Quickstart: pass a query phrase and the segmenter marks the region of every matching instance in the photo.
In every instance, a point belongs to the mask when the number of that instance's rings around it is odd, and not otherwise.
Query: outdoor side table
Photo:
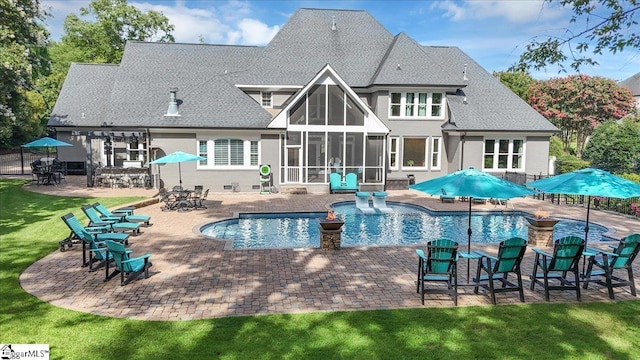
[[[477,286],[476,282],[474,282],[470,281],[470,260],[474,259],[477,260],[482,259],[483,255],[474,251],[470,251],[472,252],[458,252],[458,256],[463,259],[467,259],[467,279],[466,283],[458,283],[458,286],[468,286],[466,287],[473,286]]]

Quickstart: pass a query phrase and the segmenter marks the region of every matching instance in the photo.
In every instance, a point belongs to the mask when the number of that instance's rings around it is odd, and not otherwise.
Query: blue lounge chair
[[[106,273],[105,282],[112,278],[117,274],[121,274],[121,286],[125,285],[136,278],[143,273],[145,274],[145,279],[149,277],[148,269],[153,265],[149,260],[151,255],[147,254],[133,258],[129,257],[131,252],[127,250],[123,244],[107,240],[105,244],[109,254],[113,257],[115,269],[110,275],[109,270],[109,262],[106,262]],[[125,280],[125,275],[127,276]]]
[[[434,294],[449,294],[453,299],[455,305],[457,306],[457,254],[458,244],[452,240],[446,239],[431,240],[427,245],[427,254],[425,255],[424,251],[420,249],[415,249],[419,258],[418,269],[417,288],[417,292],[421,294],[421,301],[424,306],[424,297],[425,293]],[[426,289],[425,283],[442,283],[446,284],[447,289],[438,288]]]
[[[102,216],[100,217],[106,217],[111,218],[120,217],[120,221],[135,222],[140,222],[150,225],[150,216],[146,215],[138,214],[133,214],[133,211],[130,210],[118,211],[117,210],[113,212],[100,203],[97,202],[92,205]]]
[[[83,248],[83,257],[82,266],[86,266],[89,265],[87,258],[86,250],[88,249],[88,245],[84,239],[84,234],[85,232],[91,235],[94,241],[100,241],[111,240],[121,242],[128,244],[129,233],[117,233],[109,232],[111,229],[110,225],[94,226],[84,227],[76,217],[71,213],[67,214],[62,216],[61,218],[71,231],[69,236],[66,241],[71,241],[71,239],[77,239],[82,242]]]
[[[440,196],[441,202],[455,202],[455,198],[456,197],[447,195],[447,194],[444,188],[441,189],[442,195]]]
[[[81,207],[84,213],[86,214],[90,221],[90,226],[102,226],[109,225],[112,231],[130,231],[138,233],[140,232],[140,223],[124,222],[120,222],[121,217],[113,218],[101,218],[99,213],[93,206],[89,205],[85,205]]]
[[[371,214],[376,213],[374,209],[370,207],[369,201],[370,193],[368,192],[356,192],[355,195],[355,202],[356,206],[362,213],[367,214]]]
[[[477,274],[473,281],[477,283],[473,292],[477,294],[480,286],[489,291],[492,303],[496,304],[495,293],[501,292],[518,291],[521,303],[525,301],[524,296],[522,279],[520,265],[526,249],[527,243],[525,239],[514,237],[500,243],[499,249],[497,257],[492,256],[478,250],[474,252],[482,256],[478,261]],[[517,284],[508,281],[508,275],[513,272],[516,276]],[[494,287],[494,281],[500,281],[502,286],[499,288]],[[486,275],[482,275],[483,271]]]
[[[373,195],[372,199],[373,203],[373,207],[378,211],[384,213],[392,213],[393,211],[394,210],[386,205],[386,201],[387,193],[385,192],[374,192]]]
[[[614,299],[613,287],[629,286],[632,295],[636,297],[636,291],[632,268],[632,264],[640,249],[640,233],[629,235],[622,239],[612,252],[597,250],[597,255],[589,257],[589,263],[585,276],[583,288],[587,290],[589,282],[593,282],[607,287],[610,299]],[[627,271],[627,280],[613,274],[615,270],[622,271]],[[604,281],[600,278],[594,280],[593,277],[604,277]],[[599,270],[594,270],[594,267],[599,268]],[[591,248],[588,250],[596,250]]]
[[[545,292],[545,300],[549,302],[549,290],[572,290],[576,291],[577,300],[581,302],[580,291],[580,278],[578,264],[584,250],[585,242],[582,238],[573,236],[568,236],[557,240],[554,244],[554,254],[549,254],[537,248],[532,249],[536,254],[531,280],[530,290],[533,291],[536,284],[543,285]],[[559,281],[560,285],[550,285],[548,280],[555,280]],[[568,273],[573,273],[573,280],[567,277]],[[540,268],[540,273],[537,272]]]

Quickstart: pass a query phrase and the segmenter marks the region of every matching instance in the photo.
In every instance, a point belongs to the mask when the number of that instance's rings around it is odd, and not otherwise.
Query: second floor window
[[[270,108],[273,106],[272,103],[272,93],[270,92],[261,92],[261,105],[264,107]]]
[[[392,92],[389,97],[390,101],[389,116],[391,118],[397,117],[410,118],[438,118],[440,119],[444,117],[443,109],[444,105],[444,93],[412,92]]]

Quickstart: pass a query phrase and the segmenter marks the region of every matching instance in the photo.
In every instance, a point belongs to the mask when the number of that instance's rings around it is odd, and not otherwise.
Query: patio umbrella
[[[527,185],[546,193],[557,194],[588,196],[586,221],[585,230],[585,247],[589,230],[589,217],[591,196],[601,197],[624,198],[622,199],[640,196],[640,184],[622,178],[603,170],[592,168],[587,168],[527,183]]]
[[[201,156],[196,155],[187,153],[181,151],[177,151],[170,154],[157,159],[148,163],[149,164],[161,164],[178,163],[179,169],[179,178],[180,186],[182,186],[181,171],[180,162],[190,162],[202,160],[206,160],[206,158]]]
[[[42,147],[46,147],[47,151],[47,158],[49,158],[49,147],[59,147],[72,146],[74,145],[48,137],[44,137],[39,139],[38,139],[22,145],[22,147],[31,148]]]
[[[479,171],[473,168],[469,168],[455,172],[450,174],[409,186],[409,188],[421,191],[431,195],[442,195],[444,190],[447,196],[460,196],[469,198],[469,218],[467,234],[468,234],[467,252],[470,253],[472,232],[471,225],[471,207],[473,198],[480,198],[485,199],[489,198],[502,199],[507,199],[525,196],[537,193],[536,191],[497,177],[490,174]],[[469,279],[469,268],[467,268],[467,282]]]

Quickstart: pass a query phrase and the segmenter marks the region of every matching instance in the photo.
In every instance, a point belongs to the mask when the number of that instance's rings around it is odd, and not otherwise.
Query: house
[[[375,190],[399,184],[406,186],[409,174],[418,182],[472,166],[498,175],[506,171],[547,175],[549,138],[558,129],[507,88],[457,47],[423,46],[402,32],[394,36],[366,11],[315,9],[298,9],[266,47],[167,43],[127,42],[121,64],[72,64],[48,124],[62,140],[79,145],[59,150],[59,158],[87,171],[87,185],[93,185],[92,175],[96,167],[146,168],[149,161],[178,150],[201,155],[207,160],[181,164],[183,186],[203,185],[213,191],[261,191],[261,173],[270,173],[270,184],[280,189],[305,187],[309,192],[327,192],[331,172],[357,174],[360,188]],[[168,188],[179,183],[176,165],[150,166],[148,172]]]
[[[633,96],[636,102],[636,107],[640,109],[640,72],[624,80],[619,83],[620,86],[628,88]]]

